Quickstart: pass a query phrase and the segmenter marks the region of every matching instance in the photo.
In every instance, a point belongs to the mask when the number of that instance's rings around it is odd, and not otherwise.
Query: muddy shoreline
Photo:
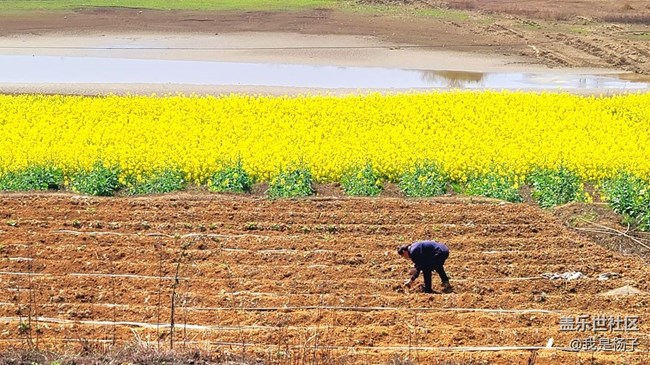
[[[435,16],[422,16],[385,12],[359,12],[330,9],[313,9],[283,12],[248,11],[244,12],[169,11],[117,8],[90,8],[56,12],[29,13],[21,15],[0,15],[0,47],[5,47],[15,39],[59,35],[83,38],[88,35],[132,34],[135,38],[145,34],[166,34],[179,37],[199,37],[208,38],[240,33],[278,33],[321,36],[349,36],[393,44],[392,50],[406,51],[402,46],[413,45],[443,52],[459,52],[480,55],[479,59],[489,65],[489,59],[505,57],[514,61],[510,66],[543,65],[553,69],[576,68],[604,68],[613,71],[626,71],[644,75],[650,74],[650,54],[647,37],[650,27],[643,23],[610,23],[595,16],[605,10],[625,21],[627,15],[645,16],[650,10],[639,8],[641,2],[631,2],[632,10],[619,10],[615,1],[604,1],[596,8],[588,1],[575,1],[569,9],[554,0],[529,0],[516,2],[486,2],[474,4],[463,13]],[[310,57],[327,60],[327,54],[313,52]],[[265,39],[271,46],[281,41]],[[348,53],[345,58],[356,59],[357,55]],[[449,1],[447,5],[453,9],[455,1]],[[535,13],[528,10],[536,8],[541,10]],[[452,58],[451,63],[459,62],[457,58]]]
[[[85,58],[84,64],[110,64],[110,58],[121,65],[134,64],[130,60],[146,62],[179,61],[207,68],[207,62],[221,62],[229,68],[280,71],[272,65],[282,66],[288,73],[287,65],[297,65],[299,70],[313,73],[314,82],[318,83],[317,66],[328,66],[331,74],[340,74],[333,67],[359,68],[356,72],[370,73],[372,68],[387,75],[404,70],[415,70],[425,79],[395,82],[394,86],[360,86],[383,83],[369,79],[358,79],[358,83],[328,80],[322,86],[312,85],[300,79],[281,81],[270,74],[246,81],[238,80],[238,84],[213,84],[206,80],[215,76],[206,74],[205,78],[191,75],[193,82],[174,81],[162,79],[158,82],[144,83],[135,80],[127,84],[116,81],[88,82],[47,82],[43,81],[28,83],[6,82],[0,84],[0,92],[11,94],[27,93],[96,95],[101,94],[190,94],[213,95],[235,93],[249,93],[273,95],[323,94],[342,95],[375,92],[387,93],[404,92],[421,92],[462,88],[473,89],[485,74],[508,73],[512,75],[537,74],[547,78],[572,78],[576,75],[585,75],[623,77],[638,81],[634,74],[602,68],[572,68],[550,69],[547,65],[530,63],[523,57],[496,55],[484,55],[474,52],[448,51],[433,47],[385,42],[371,36],[311,35],[292,33],[236,32],[212,35],[196,34],[140,33],[109,32],[82,35],[66,33],[12,36],[3,38],[0,53],[5,56],[28,56],[57,57],[80,60]],[[593,95],[628,92],[644,92],[645,88],[586,87],[570,84],[567,79],[565,90],[539,85],[521,83],[522,90],[565,92]],[[80,72],[89,75],[89,69],[56,71],[55,79],[67,77],[59,73],[69,73],[68,79],[75,80]],[[128,74],[117,74],[119,67],[108,69],[100,68],[97,72],[113,72],[118,79],[130,78]],[[324,86],[326,84],[354,84],[358,87]],[[25,75],[37,74],[39,71],[27,71],[26,65]],[[132,78],[138,79],[141,74],[132,74]],[[51,67],[61,67],[58,62]],[[173,67],[167,62],[165,67]],[[404,86],[408,84],[422,86]]]

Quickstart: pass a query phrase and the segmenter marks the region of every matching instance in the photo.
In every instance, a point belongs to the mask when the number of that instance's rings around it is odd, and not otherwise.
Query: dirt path
[[[231,350],[243,343],[262,354],[283,350],[346,359],[346,363],[386,362],[396,354],[407,356],[417,350],[421,362],[468,359],[463,347],[543,347],[552,336],[557,347],[567,347],[572,338],[594,334],[558,331],[560,317],[583,315],[634,315],[643,318],[649,316],[648,295],[605,297],[602,293],[628,284],[649,292],[649,268],[640,259],[612,253],[570,232],[553,217],[532,206],[478,202],[471,204],[453,197],[432,200],[325,198],[275,202],[257,198],[188,194],[138,198],[93,198],[62,194],[29,195],[7,194],[1,196],[0,259],[0,347],[23,342],[29,336],[39,339],[41,348],[72,348],[78,339],[125,342],[135,338],[168,344],[172,296],[175,292],[175,342],[218,348],[230,343]],[[447,267],[456,290],[453,294],[426,295],[398,289],[398,285],[407,275],[409,264],[395,255],[395,246],[421,238],[435,238],[448,243],[452,251]],[[509,350],[497,356],[486,350],[471,355],[473,360],[488,360],[493,364],[523,363],[533,354],[527,351]],[[588,356],[549,349],[538,354],[536,364],[564,362],[571,365]],[[631,364],[642,364],[643,352],[630,354],[596,353],[602,364],[612,364],[624,358]],[[573,281],[545,279],[543,273],[580,271],[587,277]],[[39,332],[19,332],[18,321],[31,315],[33,324],[39,316]],[[645,324],[634,334],[647,350],[649,334]],[[616,272],[618,276],[604,282],[597,279],[599,273]]]

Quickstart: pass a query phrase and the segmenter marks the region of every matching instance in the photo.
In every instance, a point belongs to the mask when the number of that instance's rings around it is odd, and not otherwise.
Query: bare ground
[[[142,341],[165,347],[174,339],[175,343],[218,351],[247,353],[272,362],[292,364],[327,359],[340,363],[373,363],[409,359],[422,363],[531,364],[648,363],[648,295],[602,296],[603,292],[629,284],[648,293],[648,265],[632,254],[646,254],[622,244],[620,235],[596,232],[594,223],[625,231],[606,209],[568,206],[554,212],[556,217],[530,206],[451,198],[428,200],[394,198],[366,199],[339,198],[337,187],[325,187],[321,193],[330,197],[274,202],[256,197],[217,196],[199,193],[140,198],[92,198],[63,194],[7,194],[0,196],[0,348],[38,343],[40,348],[76,352],[83,346]],[[345,12],[325,9],[283,13],[254,12],[242,13],[164,12],[141,9],[81,9],[70,12],[0,17],[0,44],[16,37],[120,32],[207,35],[247,31],[371,36],[387,42],[425,46],[446,51],[467,51],[494,56],[523,57],[526,63],[560,67],[601,67],[650,74],[646,2],[588,1],[468,1],[414,2],[416,7],[440,6],[472,10],[468,18],[430,17]],[[559,317],[582,315],[638,315],[642,318],[640,351],[633,353],[574,353],[557,350],[466,351],[473,346],[545,346],[552,336],[556,347],[566,347],[572,338],[593,334],[559,332]],[[446,241],[453,251],[447,267],[456,291],[448,295],[425,295],[396,287],[406,275],[409,264],[393,254],[396,245],[425,237]],[[588,278],[572,281],[542,279],[543,272],[582,271]],[[598,274],[615,271],[618,275],[607,281],[597,281]],[[176,327],[172,336],[169,325],[173,316]],[[577,232],[566,226],[590,229]]]
[[[399,12],[355,12],[327,9],[320,9],[289,12],[225,12],[157,11],[142,9],[102,8],[80,9],[71,12],[0,16],[0,36],[55,33],[82,34],[89,32],[162,32],[204,34],[231,32],[293,32],[305,34],[329,34],[371,36],[394,43],[426,46],[442,50],[467,51],[484,54],[523,57],[531,64],[541,63],[551,67],[598,67],[629,71],[642,75],[650,75],[650,30],[648,26],[649,12],[645,1],[629,1],[623,4],[617,1],[574,1],[568,4],[558,1],[465,1],[428,2],[420,1],[410,6],[425,9],[438,7],[467,9],[468,13],[462,16],[451,15],[415,16]]]
[[[168,348],[172,337],[178,347],[189,346],[218,351],[245,351],[282,362],[285,355],[308,363],[309,356],[333,358],[343,363],[386,363],[396,355],[431,364],[441,360],[496,364],[527,363],[533,355],[535,364],[579,364],[592,356],[558,350],[517,350],[512,347],[544,347],[552,337],[557,348],[567,347],[573,338],[594,334],[559,331],[559,317],[583,315],[650,315],[647,295],[606,296],[602,293],[628,284],[648,293],[650,269],[642,260],[605,249],[572,232],[551,215],[526,204],[504,204],[488,200],[451,198],[423,199],[383,198],[374,199],[327,197],[279,201],[239,196],[221,196],[196,192],[143,198],[95,198],[64,194],[5,194],[1,196],[0,259],[0,347],[19,346],[37,342],[40,348],[74,352],[81,344],[110,345],[141,341]],[[447,242],[452,252],[447,265],[455,293],[427,295],[399,288],[411,265],[395,254],[397,245],[426,237]],[[595,354],[598,364],[645,363],[647,352]],[[580,271],[587,277],[573,281],[545,279],[541,274]],[[648,350],[648,328],[643,323],[639,331],[629,335],[642,339],[638,350]],[[619,275],[603,282],[597,276],[611,271]],[[485,348],[509,347],[499,353]],[[172,318],[176,327],[172,336],[170,326]]]

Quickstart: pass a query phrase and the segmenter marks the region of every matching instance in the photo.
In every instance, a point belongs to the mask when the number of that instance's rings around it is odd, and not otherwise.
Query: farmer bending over
[[[411,271],[411,278],[403,284],[410,288],[419,275],[420,271],[423,271],[424,283],[424,293],[433,293],[431,282],[432,271],[436,271],[439,275],[443,286],[443,292],[448,293],[453,291],[443,266],[449,255],[449,250],[447,246],[441,243],[430,241],[422,241],[402,246],[398,248],[398,254],[407,259],[411,259],[416,266]]]

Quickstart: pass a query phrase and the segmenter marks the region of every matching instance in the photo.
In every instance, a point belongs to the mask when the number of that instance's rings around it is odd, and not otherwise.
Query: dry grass
[[[303,364],[316,365],[342,365],[348,363],[347,359],[326,356],[312,357],[304,357],[290,355],[282,359],[269,356],[262,359],[254,356],[250,353],[216,352],[207,352],[199,349],[171,350],[159,350],[155,347],[137,343],[122,347],[113,347],[109,349],[102,346],[93,346],[83,342],[76,352],[65,354],[37,350],[17,349],[3,351],[0,355],[0,365],[154,365],[259,365],[274,364],[299,365]],[[487,365],[487,361],[470,359],[454,359],[434,361],[431,365]],[[420,363],[415,359],[396,355],[385,365],[416,365]],[[531,356],[534,360],[535,354],[534,352]]]
[[[602,16],[601,19],[606,22],[614,23],[633,24],[637,24],[650,25],[650,13],[645,13],[641,14],[610,14]]]
[[[514,6],[503,6],[495,8],[490,8],[483,5],[478,0],[449,0],[440,6],[452,9],[473,11],[478,10],[485,13],[498,14],[507,14],[529,18],[553,21],[569,21],[585,14],[577,13],[567,9],[549,9],[529,8]],[[650,14],[627,3],[618,7],[618,11],[607,12],[598,17],[605,22],[631,24],[650,24]],[[650,10],[650,5],[645,8]],[[594,12],[593,16],[597,16]]]
[[[46,364],[73,365],[114,365],[129,364],[140,365],[181,364],[204,365],[230,365],[234,364],[245,365],[256,365],[263,364],[262,360],[251,357],[238,356],[219,353],[209,353],[196,349],[188,349],[180,351],[158,350],[154,346],[132,345],[119,348],[115,347],[110,349],[88,346],[87,344],[81,346],[76,352],[65,354],[35,350],[18,349],[3,351],[0,355],[0,365],[23,365]]]

